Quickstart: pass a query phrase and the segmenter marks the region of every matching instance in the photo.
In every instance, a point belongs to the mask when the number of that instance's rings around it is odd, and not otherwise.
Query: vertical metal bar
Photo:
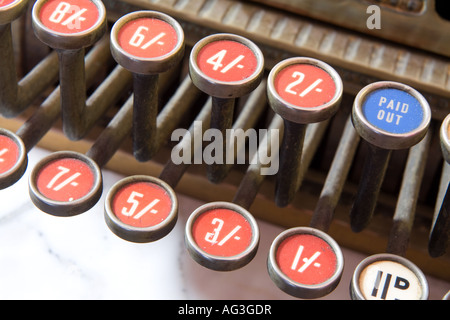
[[[302,156],[302,152],[306,127],[306,125],[292,122],[288,120],[284,120],[284,134],[280,154],[280,169],[276,178],[275,195],[275,201],[278,207],[284,207],[290,203],[294,198],[299,186],[300,165]]]
[[[429,237],[428,250],[430,256],[435,258],[445,254],[450,238],[450,181],[450,164],[444,161],[439,190],[430,233]]]
[[[152,75],[133,74],[134,103],[133,120],[133,151],[136,159],[143,162],[149,160],[153,149],[156,142],[157,126],[156,122],[158,110],[158,74]]]
[[[391,153],[391,150],[383,149],[377,147],[369,144],[370,151],[364,165],[364,167],[356,197],[350,213],[351,227],[354,232],[360,232],[369,224],[376,206],[377,201],[380,189],[384,179]]]
[[[179,123],[185,116],[193,105],[197,98],[201,95],[201,91],[193,84],[188,74],[176,91],[157,116],[157,141],[151,155],[153,156],[158,150],[169,138],[172,132],[177,128]],[[161,78],[159,84],[161,88]]]
[[[20,127],[16,133],[23,141],[27,150],[27,151],[31,150],[50,129],[61,114],[61,109],[60,105],[61,97],[60,87],[57,87],[47,98],[29,119]],[[109,58],[109,46],[100,43],[92,48],[92,49],[86,57],[86,82],[88,86],[91,86],[96,76],[103,66],[101,62]]]
[[[404,256],[408,247],[409,240],[414,220],[415,212],[422,179],[426,164],[431,135],[429,131],[425,138],[419,143],[411,148],[409,152],[408,158],[404,172],[401,188],[397,203],[396,209],[393,218],[393,223],[388,240],[387,251],[389,253]]]
[[[348,173],[351,167],[356,150],[360,140],[360,136],[355,130],[350,117],[349,117],[347,121],[338,147],[323,187],[317,204],[310,223],[311,227],[327,232],[330,226],[337,205],[346,181]]]
[[[212,97],[212,107],[211,122],[210,126],[212,129],[216,129],[220,131],[223,138],[223,141],[221,163],[217,163],[215,162],[209,165],[207,171],[208,180],[214,183],[219,183],[224,177],[223,169],[225,166],[226,160],[226,156],[228,141],[226,130],[231,128],[233,121],[233,117],[235,105],[235,99]]]
[[[58,54],[60,62],[60,88],[62,97],[61,102],[63,125],[63,129],[66,136],[72,140],[77,140],[84,135],[84,133],[80,124],[82,123],[86,104],[86,86],[85,79],[84,48],[77,50],[58,50]]]
[[[262,155],[271,154],[273,159],[274,152],[280,152],[276,150],[272,144],[270,132],[272,130],[279,130],[279,139],[282,139],[283,124],[283,120],[279,115],[275,114],[269,126],[268,131],[261,142],[258,148],[258,153],[254,155],[254,159],[251,160],[251,163],[248,167],[246,173],[243,178],[233,199],[233,203],[237,204],[246,209],[249,209],[253,202],[258,192],[260,187],[266,177],[261,174],[262,163],[258,160],[258,154],[264,154]],[[279,161],[275,157],[275,161]]]

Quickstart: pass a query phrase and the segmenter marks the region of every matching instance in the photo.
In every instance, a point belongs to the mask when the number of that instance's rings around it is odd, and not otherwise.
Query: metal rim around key
[[[178,215],[178,201],[175,193],[171,187],[163,181],[154,177],[143,175],[135,175],[123,179],[114,184],[106,196],[104,212],[105,220],[108,226],[113,233],[125,240],[138,243],[143,243],[155,241],[164,237],[172,230],[176,223]]]
[[[198,208],[189,216],[185,229],[185,241],[188,252],[195,261],[201,265],[207,268],[218,271],[231,271],[242,267],[249,263],[255,256],[259,245],[259,229],[256,221],[252,215],[245,209],[233,203],[219,201],[206,204]]]
[[[111,51],[113,56],[118,63],[125,68],[134,73],[143,74],[155,74],[167,71],[178,63],[184,55],[184,32],[180,24],[173,18],[163,13],[154,11],[137,11],[128,14],[117,20],[112,29],[111,34]]]
[[[27,7],[28,3],[28,0],[14,0],[7,3],[3,3],[5,4],[0,5],[0,25],[4,25],[10,23],[22,15]]]
[[[220,33],[205,37],[196,43],[191,52],[189,62],[189,70],[192,81],[200,90],[213,97],[224,98],[235,98],[240,97],[254,90],[260,83],[263,75],[264,65],[264,58],[260,49],[251,41],[243,37],[234,34]],[[232,48],[235,46],[240,47],[245,54],[230,53],[228,47]],[[242,74],[237,74],[238,77],[229,77],[230,73],[239,69],[246,72]],[[223,76],[219,78],[211,74],[209,69],[215,70],[219,74]],[[244,62],[247,58],[251,62],[250,67]],[[204,52],[208,50],[214,46],[212,53]],[[211,68],[206,69],[201,66],[206,65]]]
[[[431,111],[428,103],[424,97],[417,91],[410,86],[400,83],[389,81],[380,81],[368,85],[361,90],[355,98],[352,113],[352,120],[355,128],[362,138],[376,146],[385,149],[393,150],[409,148],[422,140],[428,129],[431,119]],[[401,95],[401,99],[397,101],[393,99],[387,100],[395,95]],[[382,94],[388,95],[389,92],[389,97],[382,96]],[[408,118],[402,118],[408,115]]]
[[[96,163],[85,155],[76,152],[68,151],[60,151],[43,158],[36,164],[31,173],[29,179],[29,191],[31,199],[36,206],[41,210],[47,213],[56,216],[67,217],[80,214],[90,209],[97,203],[101,196],[102,192],[102,174],[100,169]]]
[[[38,0],[34,5],[32,12],[32,23],[36,36],[43,42],[54,49],[69,50],[76,50],[80,48],[89,46],[95,43],[105,34],[107,26],[106,15],[106,11],[102,1],[98,0]]]
[[[350,286],[350,293],[353,300],[369,300],[374,299],[389,300],[402,298],[402,293],[406,293],[409,288],[412,295],[403,296],[404,300],[427,300],[429,292],[428,284],[424,274],[418,267],[406,258],[397,255],[386,253],[369,256],[359,263],[353,274]],[[414,283],[410,282],[414,279]],[[382,272],[381,267],[384,268]]]
[[[26,149],[22,140],[15,134],[5,129],[0,128],[0,190],[10,186],[19,180],[23,175],[27,167],[28,159]]]
[[[446,116],[441,125],[440,132],[440,140],[442,152],[444,158],[447,163],[450,163],[450,114]]]
[[[342,252],[338,244],[327,234],[317,229],[306,227],[297,227],[286,230],[276,237],[270,248],[267,261],[267,266],[269,275],[274,283],[283,291],[295,297],[305,299],[312,299],[321,297],[326,295],[333,291],[339,283],[342,275],[344,264],[344,260]],[[327,272],[313,273],[323,267]]]
[[[273,67],[268,77],[267,86],[268,99],[273,110],[284,119],[296,123],[305,124],[324,121],[336,113],[340,105],[343,91],[343,86],[341,78],[334,68],[319,60],[306,57],[294,57],[282,61]],[[288,80],[288,82],[283,85],[279,82]],[[308,97],[310,99],[307,103],[303,100]]]

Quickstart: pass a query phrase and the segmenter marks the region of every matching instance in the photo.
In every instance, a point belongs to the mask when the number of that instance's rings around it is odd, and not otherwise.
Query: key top
[[[32,22],[36,35],[42,42],[55,49],[68,50],[91,46],[103,36],[106,30],[106,14],[105,9],[101,1],[97,0],[40,0],[35,3],[32,13]]]
[[[241,207],[232,203],[226,202],[213,202],[204,205],[195,210],[190,216],[186,224],[185,235],[185,241],[188,251],[193,259],[204,267],[218,271],[231,271],[242,267],[250,262],[256,254],[259,242],[259,230],[256,221],[248,211]]]
[[[91,208],[99,199],[102,193],[102,175],[100,169],[94,161],[82,154],[70,151],[60,151],[52,154],[42,159],[36,164],[31,173],[29,179],[29,188],[30,196],[34,204],[41,210],[49,214],[57,216],[66,217],[73,216],[84,212]]]
[[[289,204],[292,200],[299,187],[300,164],[306,125],[310,123],[325,121],[334,115],[338,110],[342,96],[343,88],[342,81],[338,73],[330,66],[316,59],[299,57],[287,59],[277,64],[271,71],[268,78],[267,92],[270,105],[274,111],[284,119],[284,133],[282,145],[280,149],[280,168],[276,182],[275,201],[278,206],[283,207]]]
[[[204,38],[195,44],[191,52],[189,63],[189,73],[194,84],[202,91],[211,96],[212,100],[211,128],[220,130],[223,141],[222,155],[215,155],[215,161],[208,168],[208,179],[212,182],[217,183],[223,180],[226,175],[225,167],[226,159],[226,147],[228,142],[226,130],[231,128],[233,119],[236,98],[244,96],[254,90],[261,83],[264,67],[264,58],[262,52],[254,43],[243,37],[232,34],[215,34]]]
[[[350,293],[353,300],[427,300],[429,292],[428,284],[424,275],[420,269],[414,264],[403,257],[387,253],[370,256],[363,260],[356,268],[351,281],[350,289]]]
[[[125,15],[114,24],[111,34],[111,51],[114,58],[120,65],[133,73],[134,108],[133,113],[133,146],[135,158],[140,161],[147,161],[153,156],[157,148],[157,123],[158,101],[158,75],[176,66],[182,58],[184,53],[184,31],[176,20],[165,14],[153,11],[138,11]]]
[[[428,103],[422,95],[414,89],[406,85],[395,82],[383,81],[370,84],[359,92],[354,101],[352,116],[353,125],[358,133],[369,145],[370,151],[367,158],[354,204],[350,213],[352,230],[358,232],[364,229],[368,224],[373,214],[376,204],[380,188],[384,178],[390,156],[392,150],[404,149],[409,148],[421,141],[427,132],[431,119],[431,111]]]
[[[27,153],[23,142],[17,135],[5,129],[0,129],[0,190],[10,186],[19,180],[23,175],[27,167],[28,161]]]
[[[106,197],[104,213],[106,222],[111,231],[121,238],[128,241],[140,243],[150,242],[158,240],[165,236],[172,230],[176,223],[178,212],[178,201],[175,193],[169,185],[157,178],[142,175],[138,175],[125,178],[116,183],[109,191]]]
[[[283,291],[295,297],[306,299],[312,299],[324,296],[334,290],[340,281],[342,274],[344,262],[342,253],[338,244],[329,236],[324,232],[317,229],[306,227],[295,227],[287,230],[281,233],[273,242],[271,246],[267,262],[268,271],[271,278],[278,287]]]

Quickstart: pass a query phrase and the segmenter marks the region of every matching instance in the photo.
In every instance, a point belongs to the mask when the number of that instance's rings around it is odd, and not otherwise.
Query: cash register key
[[[264,68],[264,58],[260,49],[251,41],[235,34],[219,33],[204,38],[195,44],[191,52],[189,62],[189,73],[193,83],[203,92],[211,96],[212,104],[210,127],[220,131],[224,141],[222,151],[222,162],[225,163],[227,149],[228,137],[226,130],[232,128],[236,99],[249,93],[259,86],[262,79]],[[214,162],[208,166],[207,176],[211,182],[219,183],[227,176],[225,166]]]
[[[359,264],[355,270],[351,281],[350,290],[352,300],[427,300],[429,292],[427,280],[421,270],[414,264],[405,258],[395,255],[386,253],[371,256],[365,259]]]
[[[275,284],[283,291],[295,297],[305,299],[315,299],[326,295],[333,291],[339,283],[343,272],[344,260],[340,247],[330,236],[320,230],[308,227],[295,227],[287,230],[278,235],[271,245],[267,261],[267,266],[269,275]]]
[[[158,95],[158,75],[176,66],[181,60],[184,53],[184,33],[182,28],[176,20],[165,14],[154,11],[136,11],[121,17],[114,25],[111,32],[111,49],[112,55],[119,65],[133,73],[133,91],[134,95],[133,114],[133,149],[135,158],[140,161],[146,161],[152,158],[157,148],[157,131]]]
[[[34,204],[41,210],[49,214],[57,216],[66,217],[77,215],[82,213],[93,207],[98,201],[102,193],[102,174],[97,164],[85,155],[76,152],[68,151],[60,151],[43,158],[36,164],[31,173],[29,179],[29,190],[30,196]]]
[[[32,23],[37,37],[43,42],[54,49],[69,50],[76,50],[80,48],[91,46],[101,38],[106,31],[107,24],[106,19],[106,11],[102,2],[98,0],[38,0],[34,5],[32,13]]]
[[[395,82],[385,81],[370,84],[361,90],[355,98],[352,114],[352,120],[355,128],[362,138],[371,144],[377,147],[389,150],[407,149],[421,141],[427,132],[431,118],[431,111],[428,103],[424,97],[414,89],[404,84]]]
[[[267,91],[269,103],[274,112],[281,116],[284,120],[284,134],[280,154],[280,169],[276,179],[275,201],[278,206],[283,207],[291,202],[299,186],[300,164],[305,132],[307,124],[321,122],[330,118],[337,112],[342,98],[343,86],[340,76],[331,66],[317,59],[300,57],[296,57],[281,61],[272,69],[268,77]]]
[[[204,205],[195,210],[190,216],[186,224],[185,235],[185,244],[192,258],[201,265],[207,268],[218,271],[231,271],[242,267],[246,265],[253,259],[256,254],[259,243],[259,229],[255,219],[247,210],[233,203],[225,202],[213,202]]]
[[[178,214],[178,201],[175,193],[170,186],[160,179],[149,176],[141,175],[136,175],[125,178],[117,182],[109,191],[106,197],[104,212],[105,220],[111,231],[119,237],[130,242],[143,243],[155,241],[164,237],[172,230],[176,223]]]
[[[114,25],[111,32],[111,51],[114,58],[121,66],[134,73],[141,74],[157,74],[167,71],[178,64],[184,55],[184,33],[182,28],[176,20],[166,14],[154,11],[137,11],[128,14],[120,18]]]

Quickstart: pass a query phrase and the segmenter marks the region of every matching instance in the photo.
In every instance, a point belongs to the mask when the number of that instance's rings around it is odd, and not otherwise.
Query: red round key
[[[10,138],[4,135],[0,135],[0,175],[12,169],[16,165],[20,155],[19,148],[15,142]]]
[[[98,21],[99,13],[97,6],[91,0],[48,0],[43,4],[39,13],[39,17],[43,25],[55,32],[66,34],[82,33],[94,27]]]
[[[51,200],[63,202],[70,202],[84,197],[91,191],[94,185],[94,174],[89,166],[85,163],[77,159],[71,158],[63,158],[49,162],[47,165],[43,166],[37,175],[36,184],[39,191],[43,195]]]
[[[242,267],[250,262],[256,254],[259,242],[259,230],[256,221],[248,211],[233,203],[225,202],[212,202],[204,205],[196,209],[190,216],[186,224],[185,239],[186,246],[192,258],[197,262],[207,268],[219,271],[231,271]]]
[[[336,87],[334,79],[331,77],[329,73],[316,66],[308,64],[293,64],[279,71],[274,80],[274,85],[277,92],[281,98],[294,106],[309,108],[319,107],[331,101],[335,95],[336,91]]]
[[[137,18],[139,19],[131,20],[122,26],[118,34],[118,43],[124,50],[133,55],[142,58],[152,58],[161,57],[171,52],[175,48],[178,43],[178,38],[176,30],[167,22],[153,18]]]
[[[136,175],[127,177],[114,184],[108,192],[105,200],[104,213],[105,220],[110,230],[119,237],[125,240],[138,243],[146,243],[156,241],[167,235],[174,227],[176,223],[178,214],[178,202],[176,194],[168,184],[157,178],[144,175]]]
[[[172,199],[165,189],[153,183],[147,182],[138,182],[128,184],[115,193],[112,202],[112,209],[114,214],[124,223],[131,226],[143,228],[157,225],[164,221],[169,215],[173,207]]]
[[[201,71],[206,75],[216,80],[227,82],[243,81],[253,75],[258,67],[258,61],[253,51],[243,44],[236,41],[228,40],[218,40],[205,45],[199,52],[197,56],[197,63]]]
[[[260,49],[251,41],[243,37],[233,34],[221,33],[208,36],[197,42],[191,51],[189,62],[189,73],[193,82],[200,90],[214,98],[224,98],[228,99],[237,98],[247,94],[254,90],[260,83],[263,75],[264,67],[264,57]]]
[[[320,230],[308,227],[298,227],[286,230],[279,235],[272,243],[267,261],[268,271],[271,278],[278,287],[285,292],[295,297],[307,299],[319,298],[328,294],[336,288],[340,281],[342,275],[344,262],[341,250],[337,243],[328,235]]]
[[[322,239],[313,235],[305,234],[294,235],[286,239],[279,245],[276,256],[277,263],[282,271],[291,279],[299,283],[310,285],[320,284],[326,281],[332,277],[336,270],[336,263],[337,259],[333,249]]]
[[[193,237],[198,246],[208,254],[219,256],[228,257],[240,254],[247,249],[251,242],[252,238],[252,229],[249,223],[243,216],[236,212],[228,209],[217,208],[203,213],[197,217],[193,225],[192,231]]]

